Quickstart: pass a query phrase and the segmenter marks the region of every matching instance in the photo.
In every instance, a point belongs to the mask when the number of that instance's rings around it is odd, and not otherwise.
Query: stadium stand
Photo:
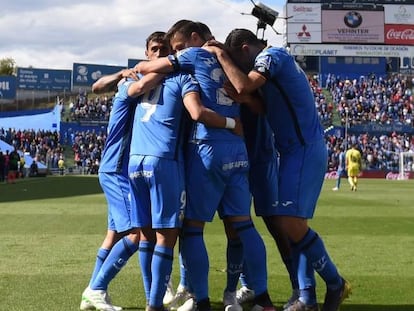
[[[330,92],[340,115],[342,125],[345,126],[346,108],[348,108],[348,115],[350,122],[350,126],[371,122],[382,124],[391,124],[395,123],[413,126],[413,112],[414,108],[412,92],[412,82],[400,74],[396,74],[389,78],[385,78],[372,76],[362,76],[351,81],[347,79],[343,80],[336,78],[331,78],[327,84],[327,88]]]
[[[336,171],[336,162],[334,156],[334,148],[341,145],[345,148],[355,142],[359,145],[363,158],[363,165],[365,170],[377,170],[398,171],[399,159],[400,152],[414,151],[413,109],[413,81],[399,74],[387,78],[368,76],[362,76],[358,79],[350,80],[329,74],[323,89],[317,76],[310,76],[309,81],[315,97],[315,105],[318,111],[322,123],[327,128],[335,126],[340,130],[326,133],[326,140],[330,158],[328,165],[328,171]],[[67,168],[68,172],[84,174],[96,174],[99,167],[99,162],[106,138],[106,125],[112,105],[112,94],[98,96],[80,92],[77,96],[73,97],[60,108],[62,115],[67,114],[67,118],[61,121],[59,130],[22,130],[10,128],[0,128],[0,139],[37,159],[41,166],[42,162],[51,172],[58,172],[58,161],[61,156],[74,156],[67,162],[74,165]],[[375,132],[368,130],[352,130],[367,124],[376,124],[375,130],[385,128]],[[344,127],[348,123],[348,130],[347,141],[344,140]],[[403,126],[401,131],[395,131],[395,125]],[[394,125],[391,129],[385,126]],[[338,124],[334,124],[336,118]]]

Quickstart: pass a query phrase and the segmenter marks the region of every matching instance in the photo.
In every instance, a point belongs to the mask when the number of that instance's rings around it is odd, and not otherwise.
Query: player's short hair
[[[146,40],[146,49],[148,49],[150,42],[166,43],[167,46],[169,46],[169,41],[167,41],[165,37],[166,33],[161,31],[155,31],[148,36]]]
[[[196,22],[189,20],[187,20],[183,19],[178,21],[168,30],[166,34],[166,37],[169,41],[177,33],[178,33],[182,34],[185,38],[189,38],[191,35],[191,33],[196,32],[200,37],[206,41],[210,40],[210,39],[214,38],[209,28],[206,24],[200,22]]]
[[[198,25],[203,38],[203,39],[207,41],[210,40],[214,39],[214,36],[213,36],[211,31],[209,27],[204,23],[200,22],[196,22]]]
[[[228,35],[225,41],[225,46],[233,50],[235,50],[240,49],[244,44],[261,45],[265,43],[262,40],[258,39],[256,35],[252,32],[250,30],[244,29],[233,29]]]

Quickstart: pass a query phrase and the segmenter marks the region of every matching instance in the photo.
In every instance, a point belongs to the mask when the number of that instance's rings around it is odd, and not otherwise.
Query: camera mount
[[[251,14],[257,18],[258,19],[257,23],[257,27],[256,36],[258,36],[259,32],[259,30],[262,30],[261,40],[264,40],[264,32],[266,28],[267,24],[268,25],[273,29],[273,25],[279,14],[278,12],[272,9],[261,3],[260,2],[256,4],[253,0],[250,1],[254,4]]]

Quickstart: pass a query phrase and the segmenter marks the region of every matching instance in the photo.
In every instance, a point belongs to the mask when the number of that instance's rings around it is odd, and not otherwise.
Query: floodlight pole
[[[349,120],[348,116],[349,112],[349,108],[347,107],[345,107],[345,139],[344,137],[345,141],[345,150],[349,149],[348,148],[348,126]]]
[[[398,178],[399,180],[403,180],[405,179],[404,172],[404,154],[401,150],[400,152],[399,155],[399,173]]]

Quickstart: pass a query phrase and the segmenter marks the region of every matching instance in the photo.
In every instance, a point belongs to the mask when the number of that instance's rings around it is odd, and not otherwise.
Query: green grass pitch
[[[16,311],[43,310],[63,311],[78,310],[82,291],[87,285],[94,263],[96,252],[106,232],[106,203],[96,176],[59,176],[20,180],[15,184],[0,184],[0,310]],[[339,192],[330,191],[334,184],[333,180],[326,180],[315,216],[310,224],[322,237],[331,256],[341,272],[353,285],[353,294],[341,307],[341,311],[414,311],[414,181],[393,181],[369,179],[360,179],[358,192],[351,192],[344,178]],[[210,292],[214,310],[222,310],[221,300],[225,281],[225,239],[221,222],[216,218],[213,223],[207,225],[205,237],[210,255]],[[138,262],[136,254],[111,284],[109,288],[114,304],[121,305],[127,310],[145,310],[145,304]],[[255,223],[266,243],[268,258],[269,290],[275,305],[280,308],[290,294],[289,281],[275,245],[260,219],[254,218]],[[322,304],[325,288],[318,276],[318,299]],[[174,264],[174,286],[178,281],[178,259]]]

